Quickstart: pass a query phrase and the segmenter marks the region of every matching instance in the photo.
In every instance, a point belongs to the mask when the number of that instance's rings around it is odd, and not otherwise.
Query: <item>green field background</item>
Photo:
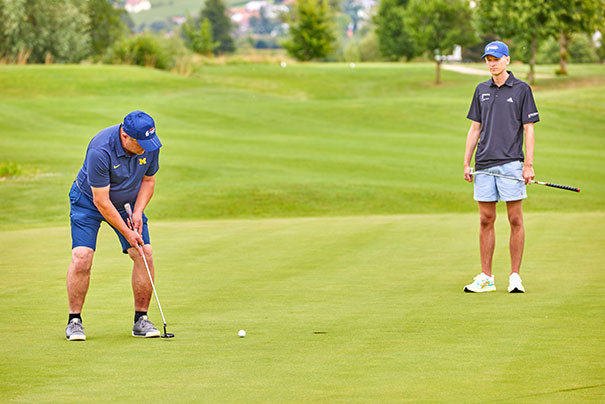
[[[533,90],[542,121],[536,125],[535,169],[538,179],[580,187],[580,194],[531,185],[525,206],[527,239],[522,275],[528,294],[507,295],[508,229],[504,205],[498,207],[495,267],[497,293],[468,295],[461,290],[479,271],[476,204],[472,199],[472,186],[462,179],[462,160],[469,121],[465,118],[475,85],[486,78],[443,71],[444,85],[435,86],[433,64],[297,64],[285,68],[269,65],[204,67],[191,77],[128,66],[0,66],[0,163],[18,163],[23,173],[0,181],[0,305],[7,337],[0,347],[0,394],[3,402],[126,402],[139,401],[271,403],[602,402],[605,398],[604,344],[605,186],[601,172],[605,164],[605,68],[601,65],[570,65],[570,78],[540,78]],[[148,208],[160,297],[174,340],[142,340],[129,337],[132,318],[129,259],[121,254],[111,229],[101,228],[90,288],[83,315],[88,341],[78,344],[64,341],[67,306],[65,275],[70,258],[68,190],[83,161],[88,142],[100,129],[120,122],[125,114],[139,108],[153,115],[163,145],[154,198]],[[160,321],[154,302],[149,313],[157,325]],[[540,66],[538,73],[550,74],[554,66]],[[237,338],[238,329],[247,329],[247,338]]]

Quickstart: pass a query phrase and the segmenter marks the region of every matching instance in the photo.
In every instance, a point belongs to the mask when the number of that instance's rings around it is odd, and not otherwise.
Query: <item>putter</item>
[[[164,334],[161,335],[162,338],[173,338],[175,335],[172,333],[167,333],[166,329],[167,325],[161,306],[148,265],[144,254],[142,249],[143,247],[141,244],[139,252],[143,259],[149,278],[152,288],[163,322],[163,326]],[[134,224],[132,218],[132,210],[130,205],[131,204],[127,203],[123,206],[127,213],[129,221],[128,225],[130,229],[138,233],[138,231],[134,229]]]
[[[564,185],[561,185],[533,180],[529,183],[541,185],[576,192],[580,192],[580,188],[573,187]],[[475,171],[471,169],[470,175],[474,175],[481,174],[490,175],[496,177],[504,178],[523,182],[526,181],[522,178],[493,173],[481,171]]]

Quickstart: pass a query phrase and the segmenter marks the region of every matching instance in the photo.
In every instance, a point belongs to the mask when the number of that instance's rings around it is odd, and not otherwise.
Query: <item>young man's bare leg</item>
[[[480,249],[481,265],[482,271],[485,275],[490,276],[492,275],[492,262],[495,245],[495,227],[494,227],[496,216],[496,202],[478,202],[480,217],[480,230],[479,239]]]
[[[525,234],[524,229],[522,204],[522,200],[507,202],[507,212],[511,230],[510,235],[510,246],[511,268],[511,273],[519,273],[524,249]]]

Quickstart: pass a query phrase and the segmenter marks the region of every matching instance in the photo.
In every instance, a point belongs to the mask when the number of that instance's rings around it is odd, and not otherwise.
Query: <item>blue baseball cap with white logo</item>
[[[157,135],[153,118],[144,112],[142,111],[133,111],[126,116],[123,121],[122,128],[127,135],[135,139],[144,150],[149,152],[160,148],[162,145]]]
[[[493,41],[486,45],[482,58],[485,58],[488,54],[497,58],[501,58],[504,56],[509,56],[509,51],[508,46],[504,43],[500,41]]]

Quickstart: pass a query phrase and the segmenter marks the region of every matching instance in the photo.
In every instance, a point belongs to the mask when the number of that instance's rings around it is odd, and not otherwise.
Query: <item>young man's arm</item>
[[[535,177],[533,166],[534,152],[535,137],[534,132],[534,123],[528,123],[524,125],[525,149],[525,155],[524,166],[522,175],[524,179],[526,184],[533,180]]]
[[[471,168],[470,166],[472,158],[473,153],[476,147],[479,140],[481,129],[481,123],[476,121],[472,121],[470,128],[467,135],[465,150],[464,161],[464,179],[470,182],[474,181],[470,172]]]
[[[141,236],[135,232],[129,229],[127,225],[111,201],[109,194],[110,187],[109,185],[105,187],[91,187],[93,195],[93,200],[94,204],[105,219],[121,233],[122,233],[132,247],[138,248],[138,246],[144,244]]]

